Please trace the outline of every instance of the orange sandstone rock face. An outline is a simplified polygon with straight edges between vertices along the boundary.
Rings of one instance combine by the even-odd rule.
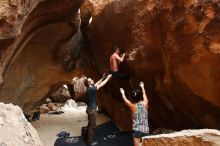
[[[70,0],[38,1],[30,0],[25,1],[17,0],[9,1],[1,1],[0,4],[0,25],[1,23],[0,36],[1,56],[0,61],[1,65],[0,70],[1,78],[0,101],[7,103],[11,102],[25,109],[29,109],[31,105],[32,105],[47,95],[48,91],[53,90],[52,88],[58,88],[63,84],[68,84],[74,75],[82,74],[83,69],[78,67],[77,71],[68,70],[69,66],[64,63],[70,61],[74,67],[75,60],[70,60],[74,48],[67,45],[65,49],[61,48],[66,44],[78,30],[79,25],[78,10],[83,2],[83,0],[78,0],[74,1]]]
[[[3,79],[2,75],[4,71],[5,67],[8,62],[10,57],[11,57],[12,53],[9,52],[13,51],[13,49],[9,49],[9,46],[12,45],[16,38],[17,37],[21,34],[21,30],[24,23],[27,17],[30,13],[39,3],[43,1],[44,0],[36,1],[30,1],[32,0],[25,1],[17,0],[19,1],[9,0],[4,0],[0,2],[0,23],[1,27],[0,32],[0,48],[1,52],[0,55],[1,59],[0,64],[1,64],[0,69],[1,76],[0,83],[4,82],[3,81]]]
[[[122,52],[126,52],[126,61],[120,65],[120,70],[127,73],[131,76],[134,85],[138,85],[139,81],[144,81],[149,99],[149,116],[151,129],[162,127],[179,129],[208,127],[209,128],[220,128],[220,69],[219,65],[220,59],[220,32],[219,28],[220,2],[212,0],[180,0],[176,1],[166,0],[86,0],[82,6],[83,0],[44,0],[40,1],[28,0],[24,1],[14,0],[7,1],[3,0],[0,4],[0,65],[0,100],[7,103],[11,102],[20,106],[24,109],[29,109],[31,105],[48,96],[62,85],[67,84],[75,76],[80,76],[88,72],[87,76],[97,79],[100,74],[109,70],[109,57],[112,52],[111,48],[115,45],[119,46]],[[123,130],[129,130],[131,125],[130,114],[128,109],[122,100],[119,91],[120,86],[125,88],[128,98],[130,89],[127,81],[120,81],[113,79],[98,95],[99,106],[104,109]],[[78,29],[80,23],[78,10],[80,7],[81,27],[82,31]]]
[[[165,0],[129,0],[107,1],[103,3],[100,1],[88,0],[83,7],[91,9],[81,10],[82,16],[87,18],[86,25],[83,30],[89,40],[90,46],[89,50],[94,54],[96,66],[101,74],[109,69],[109,57],[112,52],[111,48],[115,45],[118,45],[122,52],[127,52],[127,59],[120,67],[121,70],[131,75],[134,84],[138,85],[139,81],[144,81],[149,99],[149,113],[151,128],[158,127],[167,127],[179,129],[197,127],[220,128],[220,69],[219,65],[220,61],[219,44],[220,33],[219,29],[220,21],[220,4],[218,1],[206,0],[193,0],[189,1],[181,0],[177,1]],[[119,87],[126,87],[127,82],[113,80],[108,87],[105,88],[106,97],[101,97],[100,101],[103,107],[122,128],[129,129],[129,114],[121,99],[119,92]]]

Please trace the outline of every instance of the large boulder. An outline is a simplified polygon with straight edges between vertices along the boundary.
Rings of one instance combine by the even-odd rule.
[[[179,129],[196,127],[199,128],[204,127],[220,129],[220,91],[220,69],[219,65],[220,61],[220,32],[219,28],[220,22],[220,2],[212,0],[189,0],[191,1],[181,0],[176,1],[170,0],[87,0],[81,8],[83,27],[83,33],[89,41],[90,46],[87,51],[94,55],[95,65],[99,73],[102,73],[109,70],[109,56],[111,55],[113,46],[116,45],[120,47],[122,52],[126,52],[126,61],[122,64],[120,69],[124,72],[130,74],[134,85],[138,85],[139,81],[144,81],[149,99],[149,110],[150,114],[151,128],[158,127],[163,127]],[[119,125],[125,129],[129,128],[131,122],[127,122],[130,117],[118,91],[120,87],[127,88],[128,82],[121,83],[117,80],[113,80],[105,89],[100,101],[103,107],[112,118],[119,123]]]
[[[175,145],[176,146],[191,146],[189,145],[198,146],[219,146],[220,144],[220,131],[216,130],[208,129],[202,129],[200,130],[184,130],[179,132],[168,134],[164,134],[152,136],[150,136],[143,138],[142,145],[143,146],[156,146],[160,145],[171,146]]]
[[[0,145],[3,146],[43,146],[43,145],[36,131],[33,127],[26,119],[21,109],[17,106],[15,106],[11,104],[6,104],[0,103]]]

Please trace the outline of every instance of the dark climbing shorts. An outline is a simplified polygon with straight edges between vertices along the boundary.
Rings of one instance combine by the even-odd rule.
[[[145,136],[149,136],[149,133],[144,133],[140,131],[133,131],[132,136],[136,138],[140,138]]]
[[[116,72],[110,71],[110,74],[112,74],[112,77],[115,78],[126,80],[129,80],[129,76],[128,75],[123,73],[119,71]]]

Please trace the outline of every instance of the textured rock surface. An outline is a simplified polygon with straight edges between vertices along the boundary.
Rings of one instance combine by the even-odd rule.
[[[104,72],[109,70],[109,57],[112,52],[111,48],[116,44],[127,53],[126,60],[119,68],[130,75],[135,85],[141,80],[145,82],[150,104],[149,112],[151,129],[162,127],[179,129],[186,128],[199,128],[204,127],[220,129],[220,86],[220,50],[220,33],[219,29],[220,21],[220,3],[216,0],[156,0],[87,0],[82,7],[83,0],[48,0],[36,1],[32,0],[22,1],[4,1],[0,2],[1,6],[0,11],[0,47],[0,80],[1,84],[0,95],[0,101],[17,104],[26,109],[41,99],[45,99],[65,83],[70,87],[70,80],[75,76],[80,76],[85,73],[85,68],[88,76],[96,79]],[[123,86],[126,91],[130,90],[126,81],[112,80],[99,94],[98,102],[121,128],[128,130],[131,124],[129,110],[122,101],[118,89]],[[79,16],[77,12],[81,6],[81,23],[82,32],[79,28]]]
[[[66,88],[63,86],[61,87],[50,96],[50,99],[54,102],[60,102],[64,103],[65,102],[72,97],[70,95],[68,89],[69,88]]]
[[[63,86],[61,87],[50,96],[50,98],[51,98],[53,102],[61,102],[63,103],[67,101],[67,100],[72,98],[73,99],[77,101],[85,101],[85,96],[86,88],[84,84],[84,80],[87,78],[84,76],[80,77],[81,78],[77,77],[74,77],[71,81],[71,86],[68,88],[68,86]],[[73,92],[73,97],[71,97],[70,91],[69,89],[72,89],[74,93]]]
[[[22,110],[17,106],[15,106],[11,104],[6,104],[0,103],[0,145],[3,146],[13,146],[17,145],[22,146],[43,146],[43,145],[36,131],[32,126],[26,119],[23,114]]]
[[[1,26],[1,35],[0,33],[1,47],[8,39],[12,40],[5,46],[0,58],[1,66],[0,72],[3,75],[0,94],[0,100],[7,103],[11,102],[20,106],[25,109],[30,109],[30,106],[41,99],[45,96],[49,96],[54,91],[64,84],[68,84],[71,78],[75,75],[80,74],[83,72],[80,68],[75,72],[66,69],[65,63],[70,57],[70,50],[73,48],[63,49],[62,45],[69,41],[78,30],[79,24],[78,10],[83,1],[84,0],[61,0],[63,1],[57,0],[53,1],[47,0],[42,2],[29,0],[24,2],[18,0],[13,2],[15,2],[17,6],[13,6],[8,2],[12,1],[1,1],[2,6],[1,9],[2,16],[1,21],[8,22]],[[76,62],[70,62],[73,64]]]
[[[196,146],[219,146],[220,144],[220,131],[208,129],[203,129],[201,130],[186,130],[170,134],[165,134],[153,136],[149,136],[144,138],[142,144],[142,146],[156,146],[160,145],[173,146],[173,145],[178,146],[187,146],[191,145]]]
[[[24,23],[27,17],[30,13],[40,2],[45,1],[43,0],[38,0],[40,1],[32,0],[23,1],[19,0],[2,0],[0,3],[1,7],[0,8],[0,25],[1,23],[0,35],[1,51],[5,50],[7,47],[11,45],[16,38],[17,37],[21,34],[21,30]],[[2,51],[1,53],[1,58],[4,53]]]
[[[150,104],[150,118],[152,127],[188,128],[193,127],[199,127],[220,128],[220,91],[220,71],[219,62],[220,64],[219,41],[220,34],[219,27],[220,5],[219,1],[211,0],[191,0],[187,1],[183,0],[176,1],[168,0],[137,0],[101,1],[89,0],[83,7],[88,9],[82,11],[82,16],[88,20],[83,23],[86,27],[82,30],[86,34],[90,44],[88,51],[92,51],[95,57],[95,63],[100,73],[109,69],[109,57],[112,52],[111,48],[117,44],[123,51],[127,52],[127,59],[125,63],[121,65],[121,70],[131,75],[134,84],[138,84],[141,79],[146,83],[146,89],[149,96]],[[128,113],[123,110],[123,104],[118,89],[120,86],[125,87],[126,82],[117,84],[115,79],[111,84],[115,86],[106,87],[105,91],[108,97],[102,98],[101,102],[108,113],[125,128],[130,125],[127,125]]]

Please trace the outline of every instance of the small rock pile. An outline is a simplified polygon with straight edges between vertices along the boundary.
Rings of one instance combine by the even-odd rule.
[[[60,110],[66,112],[73,112],[83,110],[85,110],[87,106],[85,103],[79,102],[78,103],[71,99],[67,101],[64,105],[64,106],[61,107]]]
[[[39,110],[41,111],[39,112],[43,114],[48,113],[54,111],[72,112],[79,111],[77,110],[82,110],[86,108],[86,104],[81,102],[78,102],[78,103],[73,100],[74,99],[69,99],[65,104],[57,103],[52,103],[44,104],[41,106],[40,106]]]
[[[47,104],[43,104],[42,107],[41,105],[39,109],[40,113],[45,114],[50,112],[51,111],[57,111],[58,110],[61,105],[62,107],[62,104],[54,103],[49,103]]]

